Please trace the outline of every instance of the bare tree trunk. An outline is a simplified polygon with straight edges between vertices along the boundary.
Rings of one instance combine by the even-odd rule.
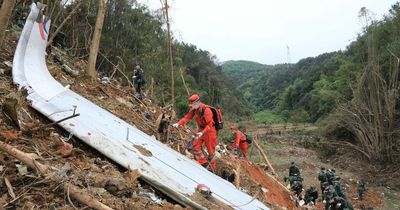
[[[5,35],[5,31],[8,25],[9,20],[12,13],[13,8],[15,4],[15,0],[3,0],[3,2],[0,11],[0,47],[2,46]]]
[[[180,75],[184,86],[186,90],[188,96],[190,96],[190,93],[185,81],[183,74],[183,71],[181,67],[180,70]]]
[[[174,79],[173,64],[173,60],[172,43],[172,39],[170,29],[170,25],[168,12],[169,8],[167,0],[165,0],[164,4],[165,12],[165,17],[167,26],[168,44],[168,58],[169,66],[171,81],[171,93],[172,105],[174,106],[175,101],[174,98]]]
[[[79,8],[83,1],[84,0],[80,0],[82,1],[79,1],[73,9],[63,21],[57,28],[56,30],[50,37],[47,44],[47,47],[50,46],[53,41],[55,37],[61,29],[67,22],[71,17]]]
[[[99,49],[100,39],[104,21],[106,6],[106,1],[108,0],[99,0],[99,4],[98,13],[97,17],[93,36],[92,41],[90,46],[90,50],[88,63],[87,70],[88,75],[93,79],[97,77],[96,70],[96,61]]]

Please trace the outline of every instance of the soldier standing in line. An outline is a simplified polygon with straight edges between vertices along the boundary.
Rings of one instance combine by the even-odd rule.
[[[321,170],[318,175],[318,179],[320,182],[321,191],[323,194],[324,190],[324,184],[325,182],[328,183],[328,178],[324,167],[321,167]]]
[[[333,183],[334,188],[338,196],[345,198],[345,195],[343,187],[342,187],[340,182],[340,178],[341,177],[337,176],[336,175],[335,180]]]
[[[291,176],[295,176],[293,175],[296,174],[296,176],[300,176],[300,173],[299,168],[295,165],[295,161],[294,163],[292,160],[291,165],[289,168],[289,177]]]

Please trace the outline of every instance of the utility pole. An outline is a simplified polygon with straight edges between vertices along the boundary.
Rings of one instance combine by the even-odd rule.
[[[170,73],[171,81],[171,93],[172,107],[174,107],[175,100],[174,99],[174,77],[173,64],[172,39],[171,35],[169,17],[168,12],[169,8],[167,0],[164,0],[164,14],[166,22],[167,27],[168,43],[168,60]]]

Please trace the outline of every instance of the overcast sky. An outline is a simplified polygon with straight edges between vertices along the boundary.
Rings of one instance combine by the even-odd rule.
[[[290,61],[294,63],[303,58],[343,49],[354,39],[361,30],[362,25],[359,20],[358,13],[361,7],[365,7],[376,14],[376,19],[382,19],[383,15],[388,13],[391,6],[397,0],[168,0],[171,6],[170,16],[172,20],[171,25],[175,38],[182,41],[193,44],[217,56],[219,61],[234,60],[249,60],[267,64],[286,63],[288,59],[287,52],[287,45],[290,49]],[[160,0],[138,0],[153,9],[158,9],[161,5]]]

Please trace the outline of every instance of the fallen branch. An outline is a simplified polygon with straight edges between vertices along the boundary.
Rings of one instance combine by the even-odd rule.
[[[235,186],[238,190],[240,187],[240,175],[241,169],[240,164],[237,163],[235,171],[234,169],[233,171],[235,175],[235,177],[234,184],[235,182]],[[238,161],[240,161],[239,159]]]
[[[272,170],[272,174],[275,176],[278,176],[271,164],[268,158],[263,149],[259,146],[257,142],[258,140],[258,136],[256,135],[254,140],[253,143],[255,145],[262,155],[262,156],[268,165],[268,167]]]
[[[70,188],[67,186],[66,190],[67,188],[67,198],[72,207],[76,210],[78,210],[78,208],[76,208],[72,201],[70,197]],[[65,190],[65,187],[64,188]]]
[[[29,167],[34,168],[32,169],[37,169],[39,173],[43,174],[47,174],[49,169],[48,167],[44,165],[39,163],[33,158],[32,157],[36,156],[36,154],[30,153],[26,153],[19,150],[15,148],[8,144],[4,143],[0,141],[0,150],[4,151],[5,152],[19,160]]]
[[[125,73],[116,65],[107,58],[104,54],[99,51],[98,53],[106,60],[117,70],[125,77],[129,84],[129,85],[133,87],[134,86],[133,84]]]
[[[23,152],[8,144],[4,143],[0,141],[0,150],[7,153],[12,156],[19,160],[29,167],[35,169],[39,172],[46,177],[57,178],[56,176],[52,176],[50,167],[40,163],[33,159],[31,154]],[[80,202],[86,205],[91,208],[99,210],[111,210],[113,209],[96,200],[92,198],[80,189],[77,187],[69,183],[64,183],[63,188],[67,191],[69,190],[71,197]],[[62,180],[55,180],[59,182]]]
[[[15,199],[16,197],[15,192],[14,194],[13,188],[7,177],[4,177],[4,181],[7,187],[9,193],[12,198]]]
[[[77,76],[79,75],[79,71],[73,69],[66,64],[61,65],[63,66],[63,70],[73,76]]]
[[[278,174],[275,171],[268,159],[267,156],[262,148],[258,145],[257,140],[258,142],[258,136],[256,135],[254,140],[253,143],[257,148],[260,154],[261,154],[268,165],[268,166],[272,171],[273,176],[272,176],[268,174],[267,175],[274,179],[278,184],[282,186],[282,188],[286,190],[287,192],[291,193],[289,189],[284,186],[277,178],[279,178]]]
[[[111,210],[113,209],[104,204],[94,199],[77,187],[69,183],[64,183],[63,189],[68,191],[72,198],[86,205],[91,208],[101,210]]]
[[[30,132],[34,132],[45,128],[50,127],[67,120],[75,117],[80,116],[80,113],[77,113],[59,120],[55,122],[50,123],[39,127],[27,130],[22,133],[25,133]]]

